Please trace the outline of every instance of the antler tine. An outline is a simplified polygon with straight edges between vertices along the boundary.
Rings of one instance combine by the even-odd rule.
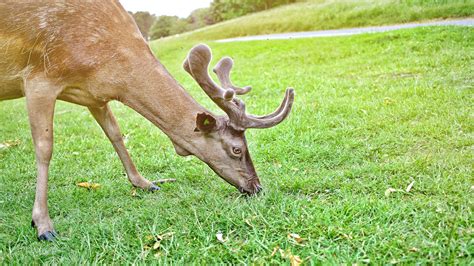
[[[223,99],[227,101],[231,101],[234,98],[235,92],[232,88],[223,89],[218,86],[210,77],[208,73],[208,69],[212,56],[210,48],[203,44],[201,44],[194,47],[189,53],[186,59],[183,64],[184,69],[193,77],[206,93],[212,100]],[[216,102],[219,106],[221,105],[217,102]]]
[[[289,97],[290,94],[290,90],[288,88],[285,93],[285,96],[279,107],[272,113],[267,115],[261,116],[255,116],[251,115],[252,118],[259,119],[267,119],[272,118],[280,114],[287,104]]]
[[[287,88],[286,93],[284,100],[276,111],[269,115],[257,117],[257,116],[248,115],[246,118],[245,128],[269,128],[275,126],[283,121],[289,114],[292,108],[294,100],[294,88]]]
[[[242,95],[248,93],[251,89],[250,85],[242,88],[233,85],[231,81],[230,74],[231,70],[233,66],[233,60],[229,57],[223,57],[217,64],[213,70],[217,75],[220,82],[223,88],[227,89],[229,88],[233,89],[236,93],[238,95]]]

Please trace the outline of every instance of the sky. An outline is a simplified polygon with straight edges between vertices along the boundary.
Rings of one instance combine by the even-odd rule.
[[[119,0],[126,10],[134,12],[141,11],[147,11],[158,16],[163,15],[178,16],[184,18],[188,16],[192,11],[196,9],[205,7],[209,7],[212,0]]]

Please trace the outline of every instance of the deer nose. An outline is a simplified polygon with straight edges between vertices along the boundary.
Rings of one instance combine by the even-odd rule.
[[[239,192],[243,194],[251,195],[255,195],[259,193],[263,190],[263,186],[262,188],[260,185],[255,185],[253,189],[251,190],[245,189],[242,187],[238,187]]]

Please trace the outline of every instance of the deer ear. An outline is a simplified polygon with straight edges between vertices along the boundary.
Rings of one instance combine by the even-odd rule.
[[[217,122],[215,118],[211,115],[207,113],[198,113],[196,119],[196,129],[193,131],[198,132],[209,133],[215,131],[217,127]]]

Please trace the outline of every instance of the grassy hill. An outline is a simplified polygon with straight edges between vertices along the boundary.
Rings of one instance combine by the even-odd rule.
[[[177,264],[239,264],[272,265],[289,264],[296,255],[306,264],[430,264],[467,265],[473,262],[473,145],[474,120],[472,67],[474,55],[474,29],[466,27],[427,27],[390,32],[342,37],[232,43],[208,42],[214,53],[214,64],[221,56],[230,55],[235,59],[234,83],[253,86],[252,92],[242,97],[250,113],[263,114],[273,111],[283,96],[284,89],[291,85],[296,91],[294,109],[287,121],[272,129],[247,131],[249,147],[266,192],[257,197],[245,198],[219,178],[205,164],[194,158],[177,156],[168,138],[144,118],[119,103],[111,103],[127,141],[127,146],[141,173],[149,179],[176,178],[179,182],[163,185],[161,192],[151,193],[133,189],[124,174],[122,166],[111,145],[85,107],[58,102],[55,119],[55,147],[49,184],[50,214],[60,235],[56,243],[38,243],[35,231],[29,225],[35,185],[34,153],[24,99],[0,102],[0,143],[16,143],[10,147],[0,149],[0,265],[74,264]],[[410,18],[425,19],[472,14],[472,1],[403,1],[410,12],[395,9],[395,1],[377,1],[377,5],[362,4],[356,9],[342,8],[357,2],[311,1],[245,17],[256,19],[264,13],[284,29],[284,25],[268,14],[295,12],[292,23],[288,18],[288,30],[309,30],[324,26],[306,22],[302,12],[313,12],[304,6],[317,6],[321,12],[314,21],[332,21],[323,27],[340,27],[405,22]],[[222,27],[236,30],[247,25],[244,17],[193,33],[152,43],[153,49],[172,75],[201,103],[214,111],[219,110],[182,68],[182,62],[191,46],[204,40],[236,36]],[[102,184],[96,191],[77,188],[76,183],[84,181]],[[288,236],[294,232],[303,238],[301,244]],[[217,232],[224,234],[224,244],[216,239]],[[316,28],[295,27],[290,25],[312,25]],[[265,33],[271,26],[251,33]],[[334,15],[347,18],[344,23]]]
[[[440,0],[337,0],[308,0],[305,1],[245,16],[177,36],[168,37],[154,42],[153,46],[176,41],[209,40],[223,39],[232,37],[276,33],[320,30],[403,23],[426,20],[474,16],[474,1],[468,0],[452,0],[448,1]]]
[[[164,185],[159,193],[134,192],[123,173],[122,167],[109,142],[85,108],[59,102],[55,122],[55,150],[50,181],[50,212],[60,236],[56,244],[37,243],[34,229],[29,226],[35,181],[34,153],[23,99],[0,103],[0,142],[16,140],[17,145],[0,152],[0,264],[241,264],[289,264],[290,253],[307,262],[325,261],[330,264],[468,264],[472,262],[473,216],[473,156],[472,77],[474,29],[462,27],[430,27],[375,34],[344,37],[238,43],[210,43],[217,57],[230,54],[236,61],[234,83],[253,85],[253,91],[244,98],[250,113],[265,114],[277,106],[287,85],[297,89],[294,109],[288,120],[273,129],[248,131],[249,145],[266,192],[255,198],[239,197],[239,193],[220,179],[205,165],[196,159],[177,157],[170,141],[158,129],[123,105],[113,104],[131,153],[143,175],[153,180],[159,176],[178,179],[177,183]],[[213,109],[217,108],[180,66],[187,51],[178,49],[160,53],[160,59],[173,75],[200,102]],[[101,183],[101,189],[89,191],[76,187],[75,183],[83,181]],[[168,234],[157,249],[153,249],[157,236]],[[305,239],[300,244],[287,236],[292,232]],[[226,241],[222,244],[215,237],[221,231]]]

